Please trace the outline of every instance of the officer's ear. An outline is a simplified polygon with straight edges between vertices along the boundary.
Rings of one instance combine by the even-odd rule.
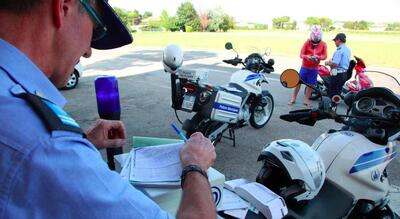
[[[66,16],[70,14],[73,8],[74,4],[78,4],[78,0],[52,0],[52,14],[54,25],[55,25],[57,29],[62,27],[61,26],[63,25],[63,21]]]

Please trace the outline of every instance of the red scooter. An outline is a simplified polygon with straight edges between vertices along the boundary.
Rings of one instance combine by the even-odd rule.
[[[342,98],[347,93],[351,91],[353,92],[357,92],[368,88],[373,87],[373,83],[367,75],[365,74],[366,70],[365,71],[366,66],[364,61],[361,58],[354,56],[355,60],[351,60],[348,69],[346,73],[346,83],[343,85],[341,94]],[[320,92],[323,96],[327,96],[328,92],[329,85],[331,82],[331,77],[332,75],[330,70],[326,66],[320,65],[319,68],[319,77],[323,80],[318,80],[317,88],[321,92],[313,91],[311,95],[310,100],[315,100],[320,98]],[[356,73],[355,76],[355,80],[348,81],[352,78],[354,68]]]

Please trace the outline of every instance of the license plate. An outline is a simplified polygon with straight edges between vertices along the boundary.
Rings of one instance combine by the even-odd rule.
[[[189,95],[185,95],[184,98],[182,106],[182,108],[187,110],[192,111],[193,109],[194,104],[195,100],[195,96]]]

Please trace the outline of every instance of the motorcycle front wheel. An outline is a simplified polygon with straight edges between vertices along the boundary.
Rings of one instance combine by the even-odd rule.
[[[263,127],[267,124],[271,117],[273,112],[274,106],[274,101],[272,95],[267,91],[263,91],[262,95],[263,101],[259,101],[256,105],[252,107],[251,113],[249,121],[252,127],[259,129]]]
[[[327,94],[327,88],[323,82],[318,81],[317,86],[316,88],[324,95],[326,92]],[[316,100],[321,97],[320,93],[314,90],[313,89],[311,95],[309,99],[312,100]]]

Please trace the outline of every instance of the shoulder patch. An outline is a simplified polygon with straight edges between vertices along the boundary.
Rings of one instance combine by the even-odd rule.
[[[77,122],[62,109],[60,107],[48,100],[33,94],[28,93],[24,93],[19,95],[26,100],[43,121],[49,131],[61,130],[66,131],[77,132],[75,133],[84,134]]]

